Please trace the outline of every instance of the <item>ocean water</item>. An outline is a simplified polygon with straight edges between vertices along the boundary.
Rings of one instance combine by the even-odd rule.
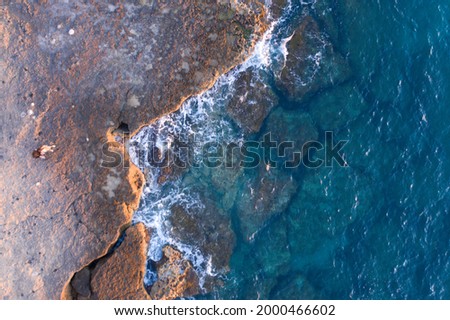
[[[178,112],[167,116],[143,130],[131,141],[130,154],[146,175],[147,181],[140,207],[134,218],[134,222],[144,222],[152,231],[146,284],[150,285],[156,280],[152,262],[161,259],[161,248],[168,243],[180,250],[193,264],[205,289],[199,299],[450,299],[450,107],[450,3],[446,1],[400,0],[335,0],[293,1],[280,19],[274,23],[249,60],[218,80],[214,88],[187,101]],[[264,164],[253,169],[191,167],[181,170],[164,183],[157,182],[163,169],[152,166],[148,160],[154,146],[164,151],[175,149],[180,158],[189,157],[181,151],[181,144],[193,150],[192,157],[201,161],[201,147],[209,142],[240,145],[249,140],[260,141],[267,132],[294,142],[305,131],[322,142],[326,131],[332,131],[335,139],[348,141],[343,150],[348,167],[295,168],[269,168]],[[299,102],[276,87],[288,53],[288,44],[294,31],[308,16],[317,21],[324,41],[345,59],[349,72]],[[237,95],[237,81],[246,72],[277,95],[276,102],[258,133],[248,134],[227,114],[227,107]],[[174,220],[172,207],[181,206],[199,227],[193,232],[179,229],[182,222]],[[325,50],[315,53],[312,73],[296,75],[302,84],[313,80],[316,71],[327,64]],[[220,280],[220,285],[207,286],[211,279]],[[229,260],[229,270],[225,267],[220,254]]]

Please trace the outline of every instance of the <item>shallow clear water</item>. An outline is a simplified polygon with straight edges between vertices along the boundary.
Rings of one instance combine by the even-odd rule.
[[[267,171],[263,168],[239,170],[189,168],[161,187],[155,180],[159,173],[141,161],[141,167],[147,175],[147,184],[140,209],[135,216],[135,221],[142,221],[153,230],[149,260],[159,260],[162,245],[172,244],[185,253],[205,279],[209,275],[221,278],[224,283],[200,298],[284,299],[311,298],[336,299],[450,299],[450,193],[450,85],[449,43],[450,39],[450,6],[447,1],[393,0],[342,1],[318,0],[310,5],[293,2],[292,7],[272,29],[248,61],[220,79],[213,89],[186,102],[180,111],[143,130],[133,141],[134,146],[154,141],[156,145],[182,140],[193,145],[212,141],[241,143],[249,139],[259,140],[267,131],[295,140],[299,126],[306,126],[305,118],[311,119],[320,141],[327,130],[334,131],[335,138],[349,141],[343,150],[349,167],[280,169]],[[276,78],[284,64],[286,42],[307,14],[314,17],[336,51],[345,57],[351,69],[351,75],[338,84],[322,89],[305,102],[295,103],[275,88]],[[202,247],[186,238],[174,236],[170,219],[171,207],[178,203],[189,210],[217,211],[219,216],[208,216],[212,223],[229,224],[234,235],[229,273],[216,269],[214,263]],[[238,75],[249,70],[260,70],[258,78],[276,91],[279,101],[257,134],[247,135],[227,114],[226,107],[233,96]],[[269,180],[273,189],[267,191],[261,185],[264,179]],[[147,279],[148,285],[154,280],[150,267]],[[135,162],[138,157],[131,147]]]

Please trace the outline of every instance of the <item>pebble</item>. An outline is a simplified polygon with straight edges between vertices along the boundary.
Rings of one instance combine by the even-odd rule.
[[[74,29],[70,29],[69,31],[69,35],[74,35],[75,32]]]

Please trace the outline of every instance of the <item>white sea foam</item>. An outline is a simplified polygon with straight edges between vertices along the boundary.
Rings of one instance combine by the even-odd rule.
[[[152,232],[148,255],[149,260],[158,261],[162,258],[162,248],[166,245],[172,245],[182,252],[185,258],[191,261],[200,277],[200,282],[202,286],[206,275],[213,276],[217,274],[211,262],[211,257],[206,256],[193,244],[182,243],[171,236],[171,226],[169,222],[170,208],[176,204],[187,208],[202,208],[203,205],[198,194],[188,189],[182,187],[181,180],[172,181],[163,186],[159,185],[157,179],[161,170],[151,166],[148,160],[150,150],[149,145],[157,146],[161,150],[167,150],[176,140],[187,142],[194,145],[194,156],[199,156],[200,146],[208,142],[218,142],[222,143],[239,142],[243,140],[243,134],[238,132],[226,115],[225,104],[234,95],[234,85],[238,75],[251,68],[259,70],[268,70],[277,65],[276,61],[284,60],[287,56],[286,43],[290,39],[275,39],[274,31],[279,23],[284,22],[282,18],[272,24],[261,40],[256,45],[253,53],[245,62],[219,78],[212,88],[199,95],[188,99],[177,112],[164,116],[151,125],[141,130],[130,142],[129,152],[132,160],[146,175],[146,184],[144,188],[140,209],[134,214],[134,222],[143,222]],[[149,285],[155,281],[156,275],[149,269],[145,281]],[[287,10],[291,9],[290,5]]]

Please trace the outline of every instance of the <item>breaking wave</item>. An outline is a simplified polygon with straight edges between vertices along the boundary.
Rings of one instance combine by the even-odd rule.
[[[183,253],[183,257],[191,261],[200,279],[200,287],[204,284],[205,276],[215,276],[217,273],[211,264],[211,257],[206,256],[193,244],[183,243],[172,237],[169,219],[171,212],[170,208],[175,204],[180,205],[187,209],[204,208],[199,196],[196,192],[182,186],[180,179],[160,185],[157,181],[162,169],[152,166],[148,160],[153,145],[163,151],[168,150],[178,141],[182,141],[190,145],[194,151],[194,157],[200,156],[198,147],[209,142],[229,143],[233,142],[238,144],[243,141],[244,134],[228,117],[225,108],[226,103],[233,97],[235,90],[235,82],[239,75],[251,68],[275,74],[284,67],[284,61],[287,55],[286,44],[293,35],[286,35],[286,31],[283,25],[284,21],[291,13],[293,7],[289,4],[281,18],[271,24],[269,29],[255,46],[253,53],[246,61],[218,79],[212,88],[185,101],[177,112],[164,116],[152,124],[144,128],[131,139],[129,146],[129,153],[132,160],[145,175],[146,179],[140,206],[133,219],[134,223],[143,222],[152,232],[148,255],[149,261],[159,261],[162,257],[162,248],[166,245],[171,245]],[[145,279],[145,283],[148,287],[156,281],[156,275],[149,265]]]

